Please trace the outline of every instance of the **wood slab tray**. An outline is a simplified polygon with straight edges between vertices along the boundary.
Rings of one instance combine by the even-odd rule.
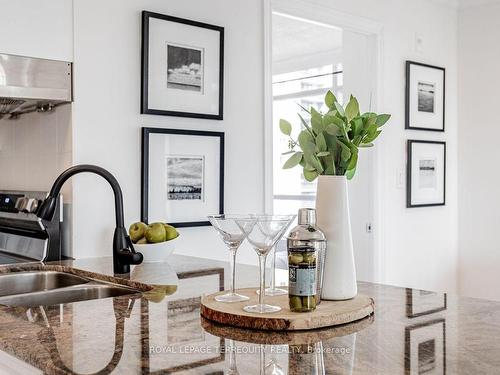
[[[256,288],[237,289],[237,293],[250,297],[249,301],[229,303],[219,302],[215,300],[216,295],[227,293],[226,291],[204,296],[201,301],[201,314],[204,318],[222,324],[243,328],[282,331],[307,330],[328,327],[354,322],[370,315],[374,312],[374,299],[360,293],[353,299],[342,301],[330,301],[322,300],[315,311],[307,313],[294,313],[289,310],[288,295],[276,296],[265,296],[264,303],[280,306],[282,310],[278,312],[267,314],[250,313],[243,310],[244,306],[258,303]]]
[[[255,344],[278,345],[306,345],[329,340],[335,337],[340,337],[349,335],[360,331],[366,328],[372,324],[374,320],[373,314],[360,320],[351,323],[330,327],[307,330],[284,330],[280,331],[260,330],[236,327],[222,324],[200,317],[202,328],[207,332],[218,337],[243,342]]]

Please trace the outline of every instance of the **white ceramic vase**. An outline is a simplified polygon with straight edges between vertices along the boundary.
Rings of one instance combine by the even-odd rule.
[[[324,232],[327,240],[327,246],[324,270],[324,277],[321,298],[327,300],[344,300],[354,298],[357,294],[357,288],[350,217],[347,178],[343,176],[319,176],[317,189],[316,206],[318,227]]]

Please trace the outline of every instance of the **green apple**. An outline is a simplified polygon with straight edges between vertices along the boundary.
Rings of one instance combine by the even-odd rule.
[[[141,222],[137,222],[132,224],[129,228],[129,235],[133,243],[137,243],[140,239],[144,237],[146,232],[147,226],[145,223]]]
[[[140,244],[139,245],[143,244],[147,244],[148,242],[146,238],[144,237],[141,238],[141,239],[136,242],[136,244]]]
[[[157,243],[164,242],[166,239],[166,231],[164,225],[161,223],[151,223],[146,230],[145,235],[146,238],[149,243]]]
[[[164,224],[164,225],[166,232],[166,241],[172,240],[178,237],[179,235],[179,234],[176,229],[172,226],[167,224]]]

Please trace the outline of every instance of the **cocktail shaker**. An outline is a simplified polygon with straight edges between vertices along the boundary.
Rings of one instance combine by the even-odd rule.
[[[309,208],[301,208],[298,212],[298,225],[291,230],[287,238],[287,243],[288,253],[296,251],[301,251],[314,250],[316,253],[316,266],[317,270],[316,285],[316,304],[320,304],[320,299],[323,282],[324,265],[326,250],[326,238],[323,232],[316,225],[316,213],[315,209]]]

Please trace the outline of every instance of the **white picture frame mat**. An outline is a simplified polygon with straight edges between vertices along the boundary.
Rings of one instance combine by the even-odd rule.
[[[208,213],[219,213],[220,159],[220,139],[216,137],[209,137],[171,134],[167,134],[150,134],[149,145],[149,189],[148,204],[149,222],[183,222],[206,221]],[[204,155],[204,177],[203,190],[204,200],[168,200],[166,164],[166,156],[182,157],[184,155],[188,157]]]
[[[443,101],[444,97],[443,92],[444,94],[444,71],[440,69],[436,69],[419,65],[411,64],[410,67],[410,85],[409,92],[410,96],[409,100],[410,120],[410,127],[414,127],[441,130],[443,127],[444,105]],[[418,82],[435,84],[434,103],[434,113],[422,112],[418,112]]]
[[[213,114],[218,114],[219,106],[220,35],[218,31],[150,17],[149,22],[149,46],[148,50],[149,56],[148,79],[148,108],[163,111],[166,107],[170,111]],[[197,49],[203,49],[203,77],[202,92],[175,89],[167,87],[167,44],[190,47]]]
[[[444,203],[445,197],[444,185],[445,173],[445,159],[444,144],[426,143],[418,143],[414,142],[411,146],[412,147],[411,174],[411,204],[415,205],[440,203]],[[432,159],[436,160],[435,168],[436,178],[436,189],[426,188],[421,188],[419,180],[420,176],[419,171],[419,164],[420,160],[432,160]]]

